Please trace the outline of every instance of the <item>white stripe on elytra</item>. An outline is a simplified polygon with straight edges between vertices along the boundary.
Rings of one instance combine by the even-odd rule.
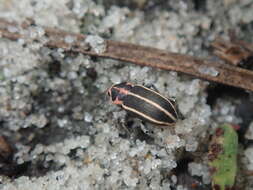
[[[177,119],[170,113],[158,104],[152,101],[151,101],[148,99],[133,93],[129,92],[128,95],[131,95],[141,99],[156,107],[160,110],[162,111],[173,120],[176,121]]]
[[[156,94],[162,98],[170,104],[177,116],[177,112],[174,105],[170,102],[169,98],[167,98],[160,94],[154,90],[148,88],[144,86],[136,85],[134,85],[142,88],[143,88]],[[171,101],[173,101],[172,99]]]
[[[133,108],[131,108],[127,106],[126,107],[123,103],[122,106],[125,110],[126,110],[136,113],[138,115],[143,116],[141,117],[145,118],[150,121],[157,124],[162,125],[170,125],[168,126],[173,125],[172,123],[162,122],[154,119],[140,112]]]

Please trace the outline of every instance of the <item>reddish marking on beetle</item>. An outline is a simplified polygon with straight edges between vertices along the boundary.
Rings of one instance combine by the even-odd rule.
[[[129,90],[127,90],[123,88],[113,87],[115,89],[119,91],[119,93],[126,95],[129,93]]]
[[[114,89],[118,91],[118,95],[114,101],[111,101],[115,104],[118,105],[122,105],[123,103],[123,101],[121,100],[119,100],[119,94],[127,95],[129,92],[130,91],[123,88],[115,87],[114,85],[112,86],[106,91],[109,96],[111,97],[112,95],[112,89]],[[132,84],[128,83],[126,83],[126,85],[131,85],[132,87]]]
[[[217,128],[215,132],[216,136],[218,137],[223,135],[224,134],[224,130],[221,128]]]
[[[122,105],[123,103],[123,101],[119,100],[118,96],[116,99],[116,100],[113,101],[114,104],[118,105]]]
[[[116,85],[113,85],[109,88],[107,89],[109,90],[105,91],[111,95],[111,92],[112,88],[113,88],[119,91],[119,93],[121,93],[127,95],[129,91],[129,90],[122,88],[116,87],[117,83]],[[134,85],[128,82],[126,82],[125,85],[128,86],[134,87]]]

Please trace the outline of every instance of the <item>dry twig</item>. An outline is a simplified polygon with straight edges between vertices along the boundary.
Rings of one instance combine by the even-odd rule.
[[[108,58],[134,63],[140,65],[158,68],[165,70],[175,71],[191,75],[199,78],[241,88],[247,90],[253,91],[253,72],[251,71],[229,65],[218,63],[220,62],[213,62],[191,56],[168,52],[164,50],[127,43],[108,40],[106,40],[106,49],[104,52],[98,53],[91,49],[87,48],[87,44],[83,43],[86,37],[85,35],[69,33],[61,30],[44,27],[45,34],[48,38],[48,42],[44,45],[53,48],[61,48],[67,51],[75,52],[93,56]],[[33,27],[26,24],[19,25],[16,23],[12,23],[0,18],[0,36],[13,40],[16,40],[22,38],[29,38],[19,31],[21,30],[25,30],[30,27]],[[76,40],[70,44],[64,40],[66,36],[71,36],[78,40]],[[20,29],[14,32],[7,29],[11,27],[16,27]]]
[[[217,56],[231,64],[237,66],[237,65],[241,65],[248,64],[246,63],[252,61],[253,55],[253,47],[250,47],[250,44],[248,44],[242,41],[226,41],[222,39],[218,38],[211,44],[214,48],[214,52]]]

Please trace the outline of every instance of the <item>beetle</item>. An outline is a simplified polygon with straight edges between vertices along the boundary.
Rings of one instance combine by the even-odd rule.
[[[182,116],[177,107],[175,100],[171,98],[167,98],[162,95],[156,91],[141,85],[135,85],[131,83],[127,82],[122,82],[124,83],[115,84],[110,87],[107,91],[107,95],[109,96],[111,101],[115,104],[120,106],[124,109],[129,113],[137,117],[152,123],[160,125],[164,125],[169,126],[174,125],[177,121]]]

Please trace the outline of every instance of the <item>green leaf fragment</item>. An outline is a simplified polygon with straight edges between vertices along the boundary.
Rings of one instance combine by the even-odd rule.
[[[238,141],[238,137],[236,132],[232,126],[228,124],[224,124],[217,129],[216,132],[213,137],[209,147],[209,155],[208,153],[210,170],[212,175],[212,183],[213,189],[226,190],[232,189],[233,185],[234,185],[237,168],[237,159]]]

